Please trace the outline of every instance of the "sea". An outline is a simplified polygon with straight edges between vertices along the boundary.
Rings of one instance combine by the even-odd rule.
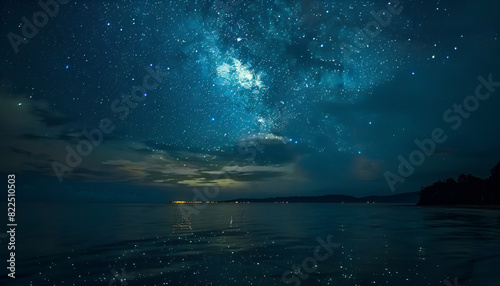
[[[341,286],[396,285],[490,286],[499,285],[500,277],[500,210],[447,207],[421,207],[410,205],[380,204],[264,203],[219,203],[200,206],[181,204],[24,204],[16,209],[15,258],[15,278],[7,277],[10,253],[7,249],[10,237],[0,236],[0,253],[3,264],[0,285],[257,285],[337,285]],[[187,215],[185,208],[196,207],[197,211]]]

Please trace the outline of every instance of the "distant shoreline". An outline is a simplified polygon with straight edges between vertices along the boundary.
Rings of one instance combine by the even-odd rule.
[[[240,198],[231,200],[217,201],[171,201],[171,203],[178,204],[195,203],[270,203],[340,203],[338,204],[347,203],[360,203],[364,204],[381,203],[392,203],[415,204],[418,202],[419,196],[419,192],[410,192],[408,193],[403,193],[385,196],[367,196],[359,198],[347,195],[338,195],[306,196],[272,197],[274,198]]]
[[[448,208],[458,208],[477,209],[483,209],[500,210],[500,205],[418,205],[418,204],[414,206],[421,207],[429,207]]]

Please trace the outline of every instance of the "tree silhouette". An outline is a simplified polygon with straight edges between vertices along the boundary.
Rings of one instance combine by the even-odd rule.
[[[491,178],[496,179],[494,178],[499,179],[500,177],[500,161],[491,171]]]
[[[420,192],[420,199],[418,205],[493,205],[500,204],[500,161],[491,171],[491,176],[486,180],[470,175],[461,174],[456,182],[454,179],[450,178],[443,181],[440,180],[429,186],[422,188]]]

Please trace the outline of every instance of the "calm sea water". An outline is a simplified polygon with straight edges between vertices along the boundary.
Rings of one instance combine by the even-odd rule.
[[[377,204],[212,204],[189,218],[182,216],[176,205],[126,205],[98,204],[92,205],[26,204],[17,208],[17,227],[16,280],[8,278],[4,274],[0,280],[0,285],[274,285],[480,285],[497,286],[500,278],[500,215],[499,210],[487,210],[421,207]],[[2,239],[2,254],[6,259],[6,240]]]

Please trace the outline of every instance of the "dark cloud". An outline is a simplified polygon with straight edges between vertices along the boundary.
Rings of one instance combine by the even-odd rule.
[[[20,149],[12,147],[9,147],[10,150],[12,150],[12,152],[22,155],[32,155],[32,152],[25,150]]]
[[[55,112],[47,109],[34,106],[31,111],[34,115],[38,116],[43,123],[45,125],[49,127],[56,126],[64,125],[69,123],[73,121],[74,119]]]

